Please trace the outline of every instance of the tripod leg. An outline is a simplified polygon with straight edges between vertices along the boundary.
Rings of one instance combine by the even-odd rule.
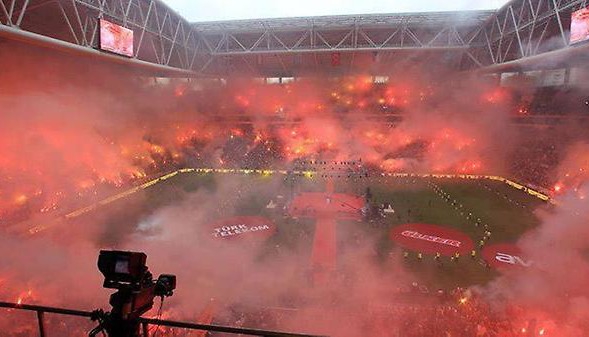
[[[149,327],[147,323],[144,322],[141,324],[142,328],[142,337],[149,337],[149,332],[148,327]]]
[[[44,317],[44,313],[40,311],[37,311],[38,324],[39,328],[40,337],[46,337],[45,332]]]

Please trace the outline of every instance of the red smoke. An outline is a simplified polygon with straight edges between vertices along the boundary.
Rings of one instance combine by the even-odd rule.
[[[407,171],[478,173],[501,169],[505,152],[502,146],[510,139],[506,105],[496,101],[483,105],[485,92],[493,88],[470,79],[460,80],[462,86],[469,87],[469,92],[419,84],[428,82],[427,77],[407,76],[387,85],[372,83],[370,77],[360,77],[328,82],[324,80],[305,80],[281,86],[235,81],[224,87],[184,83],[165,87],[148,85],[148,81],[120,74],[114,69],[96,66],[82,75],[76,70],[85,64],[75,60],[68,64],[55,57],[25,54],[16,49],[1,56],[4,63],[19,61],[29,66],[27,70],[14,68],[3,73],[2,106],[9,107],[2,117],[0,147],[1,196],[0,214],[12,221],[19,221],[27,214],[66,209],[72,197],[83,197],[88,204],[96,196],[154,173],[184,166],[284,166],[296,158],[329,158],[337,160],[360,157],[367,163],[386,170]],[[51,65],[52,71],[48,74],[46,65]]]
[[[43,223],[70,209],[86,205],[144,179],[179,167],[218,166],[257,167],[289,167],[297,159],[362,160],[367,166],[383,170],[416,172],[505,173],[509,154],[518,144],[518,131],[509,121],[512,104],[507,93],[493,85],[463,74],[443,73],[438,80],[414,71],[391,77],[389,84],[376,84],[366,75],[335,80],[319,78],[275,86],[230,79],[226,86],[204,80],[160,85],[118,68],[87,64],[74,59],[40,54],[38,50],[14,48],[0,50],[0,64],[20,63],[22,67],[6,68],[0,74],[0,220],[2,230],[29,218]],[[367,238],[339,263],[347,278],[335,281],[327,288],[307,286],[308,247],[276,247],[275,258],[260,262],[257,249],[250,246],[229,246],[207,240],[210,234],[202,229],[215,218],[233,215],[240,198],[264,192],[231,178],[219,179],[216,192],[178,193],[185,201],[145,213],[136,222],[105,225],[98,220],[85,218],[77,223],[65,223],[41,237],[5,237],[0,240],[0,299],[89,309],[106,306],[107,291],[100,289],[101,278],[94,265],[98,248],[116,248],[146,251],[152,271],[177,273],[181,284],[164,317],[193,320],[212,298],[221,303],[242,303],[253,307],[280,306],[290,296],[300,300],[301,310],[283,319],[278,328],[331,334],[337,336],[392,335],[412,324],[434,329],[438,322],[427,318],[438,317],[451,329],[491,321],[507,321],[510,332],[526,329],[532,317],[541,321],[542,327],[561,336],[576,336],[586,318],[588,267],[582,258],[587,238],[583,183],[587,180],[587,145],[578,144],[562,163],[559,175],[563,190],[575,189],[575,199],[566,193],[556,210],[544,216],[544,225],[520,241],[525,253],[540,264],[537,269],[503,277],[467,301],[460,293],[447,308],[431,303],[431,296],[409,297],[412,306],[397,300],[414,278],[394,257],[379,265],[373,249],[377,239]],[[266,190],[270,196],[281,186],[277,181]],[[0,315],[0,326],[9,326],[10,320]],[[79,332],[74,327],[63,336]],[[508,314],[513,314],[512,319],[498,319]]]
[[[581,187],[583,184],[589,180],[589,144],[585,142],[576,142],[568,148],[563,160],[560,163],[557,169],[558,182],[554,186],[554,192],[560,194],[568,190],[572,190],[578,193],[579,198],[583,199],[587,196]]]

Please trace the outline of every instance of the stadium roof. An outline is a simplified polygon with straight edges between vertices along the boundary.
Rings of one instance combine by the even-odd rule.
[[[320,74],[343,76],[357,72],[379,75],[394,74],[396,66],[404,69],[409,65],[427,65],[429,70],[435,65],[457,69],[499,69],[528,67],[529,61],[538,60],[538,67],[551,67],[587,63],[584,57],[587,44],[570,44],[569,39],[572,12],[586,6],[586,0],[531,1],[525,0],[513,0],[497,10],[323,16],[222,21],[192,23],[159,0],[59,0],[55,1],[31,0],[20,3],[10,0],[0,0],[0,39],[21,42],[91,57],[156,73],[184,76],[238,76],[287,77]],[[135,34],[135,45],[131,59],[100,51],[98,17],[133,30]],[[559,64],[554,63],[554,55],[559,56]],[[551,62],[542,62],[548,56]]]
[[[162,0],[191,22],[202,22],[236,20],[329,16],[361,16],[373,14],[400,13],[419,13],[453,11],[497,10],[509,0],[461,0],[443,1],[421,0],[372,0],[368,1],[346,0],[301,0],[293,1],[253,0],[245,1],[223,0],[210,1],[206,0]]]
[[[302,29],[310,27],[321,28],[342,28],[356,25],[368,28],[376,28],[393,25],[404,25],[424,27],[437,27],[452,22],[458,25],[477,27],[494,14],[496,10],[481,10],[477,11],[458,11],[436,12],[402,13],[380,14],[350,15],[304,17],[257,19],[217,21],[192,23],[198,31],[205,32],[228,31],[238,31],[243,32],[270,29],[279,30]]]
[[[207,51],[213,58],[202,66],[201,71],[218,74],[240,74],[287,77],[323,73],[340,76],[356,72],[371,73],[389,73],[396,63],[410,59],[453,67],[457,67],[476,33],[484,23],[496,13],[491,10],[478,11],[461,11],[327,16],[239,20],[193,23],[192,27],[198,32]]]

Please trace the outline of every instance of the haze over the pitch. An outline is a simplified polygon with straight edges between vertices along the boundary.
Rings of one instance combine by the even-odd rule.
[[[188,20],[194,22],[267,18],[336,15],[367,14],[390,13],[451,11],[497,9],[506,4],[507,0],[457,0],[453,1],[409,0],[392,1],[380,0],[363,1],[345,0],[324,0],[320,1],[304,0],[295,2],[267,0],[252,0],[246,1],[224,0],[211,1],[199,0],[162,0]]]

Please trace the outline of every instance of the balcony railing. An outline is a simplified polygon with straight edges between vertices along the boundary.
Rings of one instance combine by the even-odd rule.
[[[185,329],[245,335],[252,336],[275,337],[323,337],[318,335],[303,334],[254,329],[202,324],[167,320],[143,318],[138,318],[141,325],[141,337],[149,337],[149,326],[155,326]],[[36,312],[39,336],[44,337],[48,336],[45,325],[44,315],[47,313],[70,316],[90,318],[95,316],[95,312],[68,309],[35,305],[22,304],[6,302],[0,302],[0,308],[11,309]]]

